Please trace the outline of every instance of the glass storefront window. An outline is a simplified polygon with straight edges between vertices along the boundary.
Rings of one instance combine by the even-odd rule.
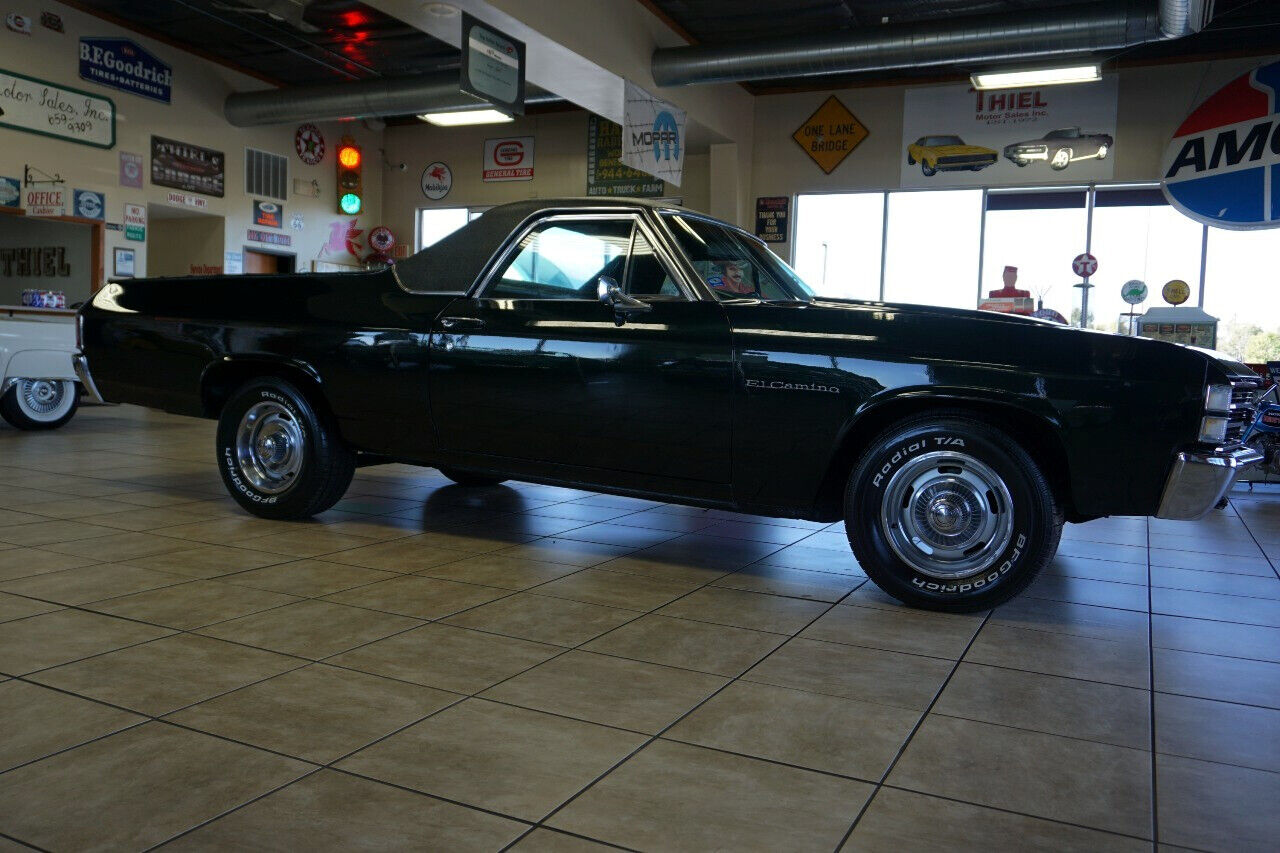
[[[884,221],[884,193],[864,193],[798,196],[796,205],[795,260],[794,268],[803,280],[820,296],[876,300],[880,298],[882,244]]]
[[[1043,301],[1043,307],[1055,310],[1074,325],[1078,325],[1081,300],[1079,282],[1071,270],[1072,259],[1085,250],[1087,229],[1086,195],[1084,189],[1061,192],[1010,193],[989,193],[984,247],[982,295],[1003,288],[1005,267],[1017,268],[1015,289],[1028,291],[1032,300]],[[1099,326],[1103,318],[1095,312],[1091,297],[1090,313],[1094,318],[1092,325]],[[1115,319],[1111,318],[1107,328],[1114,331]]]
[[[983,196],[981,189],[889,193],[885,269],[884,301],[925,304],[969,309],[976,307]]]
[[[1256,363],[1280,359],[1280,274],[1275,260],[1280,257],[1280,229],[1249,231],[1232,231],[1210,227],[1208,233],[1207,261],[1204,311],[1219,319],[1217,348],[1247,362]],[[1196,299],[1195,281],[1188,280],[1193,286],[1191,305]]]

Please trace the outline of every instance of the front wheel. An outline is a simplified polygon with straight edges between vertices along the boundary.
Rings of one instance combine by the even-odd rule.
[[[242,507],[257,516],[273,519],[304,519],[329,509],[345,494],[355,472],[355,454],[343,444],[328,414],[320,411],[292,384],[281,379],[269,378],[251,381],[237,391],[223,409],[218,424],[216,445],[219,468],[228,491]]]
[[[1050,161],[1050,165],[1053,170],[1060,171],[1065,170],[1070,165],[1073,155],[1072,149],[1068,148],[1062,148],[1054,152]]]
[[[78,403],[76,384],[70,380],[50,379],[22,379],[18,380],[0,399],[0,415],[10,424],[16,428],[30,431],[55,429],[67,423],[75,413]]]
[[[937,170],[935,166],[929,164],[927,161],[921,160],[920,162],[922,174],[930,177],[937,174]]]
[[[1064,519],[1045,477],[1027,453],[1009,435],[961,413],[916,417],[891,427],[874,440],[853,470],[845,496],[846,529],[855,556],[868,577],[887,593],[909,605],[934,610],[963,612],[993,608],[1025,589],[1056,552]]]

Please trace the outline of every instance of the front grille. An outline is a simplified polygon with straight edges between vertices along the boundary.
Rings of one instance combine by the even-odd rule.
[[[1252,420],[1256,409],[1255,401],[1262,384],[1260,379],[1239,378],[1232,381],[1231,409],[1226,434],[1226,444],[1238,444],[1244,431]]]
[[[993,162],[995,158],[993,155],[953,155],[951,156],[942,156],[937,159],[938,165],[979,165],[985,163]]]

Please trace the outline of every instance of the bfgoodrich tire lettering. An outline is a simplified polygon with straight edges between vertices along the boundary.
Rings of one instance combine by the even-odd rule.
[[[269,378],[251,381],[236,392],[223,409],[219,419],[216,442],[217,461],[223,481],[232,497],[249,512],[270,519],[304,519],[329,509],[343,496],[354,474],[355,456],[342,442],[327,413],[317,410],[298,388],[282,379]]]
[[[854,554],[866,574],[887,593],[908,604],[929,609],[960,612],[985,609],[1004,602],[1024,589],[1055,554],[1061,533],[1062,514],[1044,476],[1029,455],[1009,435],[962,413],[943,413],[909,419],[886,430],[871,443],[850,475],[845,498],[846,528]]]

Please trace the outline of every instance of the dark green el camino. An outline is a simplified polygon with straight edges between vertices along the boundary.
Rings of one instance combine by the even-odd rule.
[[[751,234],[697,214],[636,200],[533,200],[498,207],[394,268],[369,273],[133,280],[110,283],[80,313],[82,383],[101,398],[219,420],[215,452],[226,487],[247,511],[270,519],[298,519],[322,512],[343,496],[357,465],[396,461],[436,467],[462,485],[526,480],[763,515],[844,522],[857,563],[886,592],[911,605],[954,612],[992,607],[1024,589],[1056,552],[1063,524],[1116,514],[1192,519],[1211,511],[1255,453],[1238,442],[1260,380],[1244,366],[1203,351],[997,314],[818,297]]]

